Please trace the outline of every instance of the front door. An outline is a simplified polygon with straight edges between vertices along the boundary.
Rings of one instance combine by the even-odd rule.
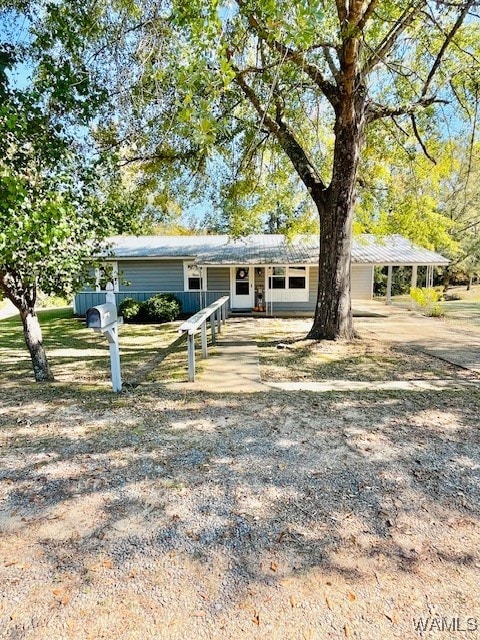
[[[234,309],[251,309],[253,305],[253,268],[246,266],[242,267],[232,267],[231,278],[232,276],[232,294],[231,307]]]

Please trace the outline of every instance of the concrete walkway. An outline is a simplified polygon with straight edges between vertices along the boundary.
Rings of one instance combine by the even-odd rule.
[[[324,392],[335,391],[371,391],[394,390],[405,391],[454,390],[468,388],[479,388],[480,380],[455,380],[449,379],[423,380],[372,381],[331,380],[292,382],[261,382],[258,349],[254,337],[258,329],[254,318],[230,318],[217,339],[215,347],[209,349],[210,357],[203,361],[195,383],[170,383],[172,388],[196,391],[241,393],[264,392],[271,390]],[[476,373],[480,373],[480,330],[469,325],[460,327],[441,319],[426,318],[412,313],[405,309],[372,303],[372,316],[356,319],[355,325],[361,336],[368,333],[388,342],[409,344],[423,352],[438,357]]]
[[[309,391],[322,393],[326,392],[357,391],[424,391],[457,390],[468,388],[480,388],[480,381],[456,380],[447,379],[425,380],[369,381],[363,381],[341,380],[334,379],[334,380],[292,382],[266,382],[264,385],[272,389],[278,389],[286,391]]]
[[[388,317],[378,318],[360,318],[356,320],[355,325],[360,334],[364,333],[398,344],[407,344],[422,352],[444,360],[455,365],[479,374],[480,370],[480,330],[477,326],[443,318],[429,318],[414,314],[405,309],[394,308]]]
[[[209,347],[209,358],[197,361],[201,364],[201,372],[196,374],[196,381],[192,383],[170,383],[169,388],[224,393],[237,393],[264,392],[269,389],[261,382],[259,363],[258,348],[252,336],[254,332],[254,318],[230,318],[222,329],[222,333],[216,335],[216,343],[213,347]]]

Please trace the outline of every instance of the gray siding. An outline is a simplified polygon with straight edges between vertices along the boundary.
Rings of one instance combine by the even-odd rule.
[[[162,260],[142,260],[129,262],[125,261],[118,261],[119,281],[119,287],[120,291],[150,291],[154,292],[163,291],[184,291],[184,272],[183,261],[179,260],[166,261]],[[122,284],[126,280],[129,284]]]
[[[207,267],[207,290],[212,291],[230,291],[230,267]]]
[[[319,271],[318,266],[310,266],[310,270],[309,272],[310,276],[309,283],[309,304],[314,311],[317,299],[318,287],[318,277]]]
[[[352,265],[351,276],[352,300],[368,300],[372,298],[373,284],[373,265]],[[289,311],[293,312],[297,311],[302,312],[314,312],[317,298],[318,278],[318,267],[311,266],[309,280],[309,302],[273,302],[273,312],[285,312]]]

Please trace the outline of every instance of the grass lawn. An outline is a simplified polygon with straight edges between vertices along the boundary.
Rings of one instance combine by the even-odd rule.
[[[263,319],[256,322],[255,339],[258,345],[262,378],[267,381],[310,381],[334,379],[368,381],[456,378],[464,377],[464,372],[443,361],[424,354],[405,345],[393,345],[364,334],[361,339],[346,343],[325,341],[319,343],[305,339],[310,323],[302,319]],[[60,383],[110,388],[110,368],[108,344],[105,337],[85,327],[84,320],[73,317],[72,310],[68,307],[39,311],[45,346],[56,380]],[[160,325],[140,325],[126,324],[120,327],[122,375],[125,387],[132,387],[143,382],[158,383],[187,381],[187,357],[185,340],[178,337],[179,321]],[[20,319],[16,316],[0,320],[0,384],[14,384],[33,381],[30,358],[25,346]],[[458,323],[480,321],[480,302],[475,301],[475,292],[471,292],[469,299],[443,303],[447,310],[447,321]],[[197,372],[201,374],[203,362],[198,352]]]
[[[451,295],[454,294],[460,296],[460,300],[451,300],[443,302],[442,306],[448,320],[449,319],[464,322],[469,322],[474,324],[480,326],[480,285],[475,285],[468,291],[463,287],[456,287],[446,292]]]
[[[84,320],[73,317],[72,308],[59,308],[38,312],[43,334],[44,345],[56,379],[60,382],[88,385],[102,383],[109,384],[110,369],[108,344],[105,337],[85,327]],[[172,378],[179,380],[186,379],[186,347],[184,342],[178,340],[178,321],[159,325],[138,325],[126,324],[120,327],[120,339],[122,374],[125,384],[136,384],[153,375],[156,381],[164,381]],[[21,324],[17,315],[0,321],[0,383],[13,383],[33,380],[30,358],[25,346]]]
[[[474,285],[467,292],[466,287],[452,287],[448,289],[447,296],[459,297],[459,300],[445,300],[440,302],[440,306],[447,319],[472,323],[476,325],[480,325],[480,285]],[[410,296],[406,295],[393,297],[393,303],[402,306],[410,307],[412,303]]]
[[[362,338],[347,342],[326,341],[318,342],[305,339],[310,323],[296,320],[280,319],[264,319],[256,338],[259,350],[262,379],[270,381],[314,381],[338,379],[343,380],[370,381],[461,378],[465,377],[465,372],[448,363],[423,353],[407,345],[390,344],[375,338],[361,330]],[[362,327],[359,319],[355,325]]]

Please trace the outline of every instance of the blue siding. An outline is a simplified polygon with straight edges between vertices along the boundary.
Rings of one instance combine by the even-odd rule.
[[[182,314],[193,314],[200,310],[203,306],[207,306],[222,296],[229,295],[229,291],[213,291],[203,292],[201,300],[200,292],[168,291],[168,293],[174,293],[182,304]],[[84,316],[88,308],[105,303],[105,292],[81,292],[75,296],[75,309],[77,315]],[[158,293],[167,293],[167,291],[127,291],[115,293],[117,307],[124,298],[130,297],[141,302],[149,298]]]
[[[116,293],[117,305],[126,297],[131,297],[141,302],[159,293],[173,293],[182,301],[182,314],[192,314],[223,296],[230,296],[230,267],[208,267],[207,272],[208,291],[204,292],[192,291],[188,292],[184,291],[184,269],[182,260],[141,260],[132,262],[119,261],[120,292]],[[318,282],[318,266],[309,266],[309,300],[304,302],[296,302],[290,301],[273,303],[273,314],[282,313],[313,313],[316,306]],[[76,315],[86,315],[87,308],[105,302],[105,292],[96,292],[87,289],[75,296]],[[352,289],[360,289],[356,279],[360,274],[360,270],[354,266],[352,270]],[[255,273],[255,286],[264,286],[264,266],[260,274]],[[362,270],[362,275],[368,275],[370,280],[372,267]],[[129,280],[129,285],[122,284],[122,280]],[[353,290],[353,298],[362,296],[356,296]]]

